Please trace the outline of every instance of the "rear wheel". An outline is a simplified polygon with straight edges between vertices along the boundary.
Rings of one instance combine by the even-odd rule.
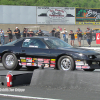
[[[58,68],[59,70],[63,70],[67,71],[70,70],[74,70],[75,68],[74,59],[73,61],[72,57],[68,56],[63,56],[59,58],[58,63],[57,62]]]
[[[94,71],[96,69],[82,69],[85,71]]]
[[[4,67],[9,70],[17,70],[21,68],[21,66],[18,66],[18,61],[16,56],[14,55],[16,54],[10,53],[5,53],[2,58],[2,62]]]

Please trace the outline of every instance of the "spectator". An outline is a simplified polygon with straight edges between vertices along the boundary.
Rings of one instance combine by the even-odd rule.
[[[28,37],[33,37],[34,35],[34,33],[31,28],[30,31],[28,33]]]
[[[70,34],[71,38],[70,44],[73,46],[74,46],[74,42],[75,38],[74,35],[73,30],[70,30],[69,36]]]
[[[60,32],[63,34],[63,38],[66,43],[68,43],[68,34],[66,30],[66,28],[64,28],[64,31]]]
[[[44,36],[43,32],[42,32],[40,29],[38,33],[37,31],[38,36]]]
[[[20,34],[20,30],[18,28],[17,26],[13,33],[15,33],[16,39],[19,39],[21,35]]]
[[[92,31],[88,26],[86,32],[85,30],[87,41],[87,42],[90,48],[91,45],[92,39]]]
[[[82,29],[81,31],[79,27],[78,30],[76,32],[79,45],[79,47],[81,47],[81,43],[82,35]]]
[[[56,30],[55,32],[56,28],[52,28],[54,29],[49,33],[52,33],[52,36],[56,36],[55,35]]]
[[[60,32],[58,28],[56,34],[55,32],[55,37],[60,38]]]
[[[23,33],[23,37],[26,37],[27,32],[26,28],[24,28]]]
[[[5,41],[4,32],[1,28],[0,34],[1,36],[1,45],[4,45]]]
[[[9,42],[12,42],[12,36],[13,38],[12,33],[12,29],[11,31],[9,27],[6,33],[8,33],[9,38]]]

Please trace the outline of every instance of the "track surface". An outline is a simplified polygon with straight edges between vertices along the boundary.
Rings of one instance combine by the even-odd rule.
[[[76,88],[78,89],[73,88],[69,89],[68,87],[68,89],[60,88],[53,88],[47,87],[43,88],[45,87],[41,87],[25,86],[20,86],[16,87],[9,88],[11,89],[25,89],[25,91],[23,92],[18,91],[10,92],[12,91],[6,92],[0,91],[0,94],[8,94],[16,96],[17,95],[24,96],[35,97],[39,97],[39,99],[35,98],[34,98],[28,99],[30,100],[50,100],[48,99],[42,99],[45,98],[51,98],[55,100],[57,99],[64,100],[99,100],[100,98],[100,91],[98,90],[93,90],[84,88],[86,89],[84,89]],[[10,97],[6,97],[0,96],[0,100],[24,100],[26,99],[19,98],[18,96],[18,98],[12,97],[14,98]],[[91,73],[95,74],[98,73],[96,74],[100,73],[100,71],[98,70],[94,71],[96,72],[88,72]],[[7,87],[5,86],[1,86],[0,84],[0,89],[7,89]],[[0,66],[0,70],[5,70],[1,64],[0,63],[1,68]],[[24,71],[25,70],[25,71],[28,70],[24,68],[24,69],[20,69]],[[82,71],[83,74],[85,74],[85,71],[84,73],[81,69],[80,71]],[[76,70],[75,72],[78,73],[79,71]],[[97,77],[92,77],[95,78]],[[27,98],[26,100],[27,100],[28,100]]]

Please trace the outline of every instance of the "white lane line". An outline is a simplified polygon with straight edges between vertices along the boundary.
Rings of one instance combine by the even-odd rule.
[[[44,100],[60,100],[62,99],[57,99],[47,98],[37,97],[25,96],[17,95],[5,94],[0,94],[0,96],[11,97],[19,98],[26,99],[31,99]]]

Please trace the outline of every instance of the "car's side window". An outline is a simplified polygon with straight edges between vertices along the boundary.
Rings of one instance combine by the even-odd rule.
[[[23,43],[22,47],[26,47],[39,48],[47,48],[47,47],[41,40],[37,39],[25,39],[23,42]]]

